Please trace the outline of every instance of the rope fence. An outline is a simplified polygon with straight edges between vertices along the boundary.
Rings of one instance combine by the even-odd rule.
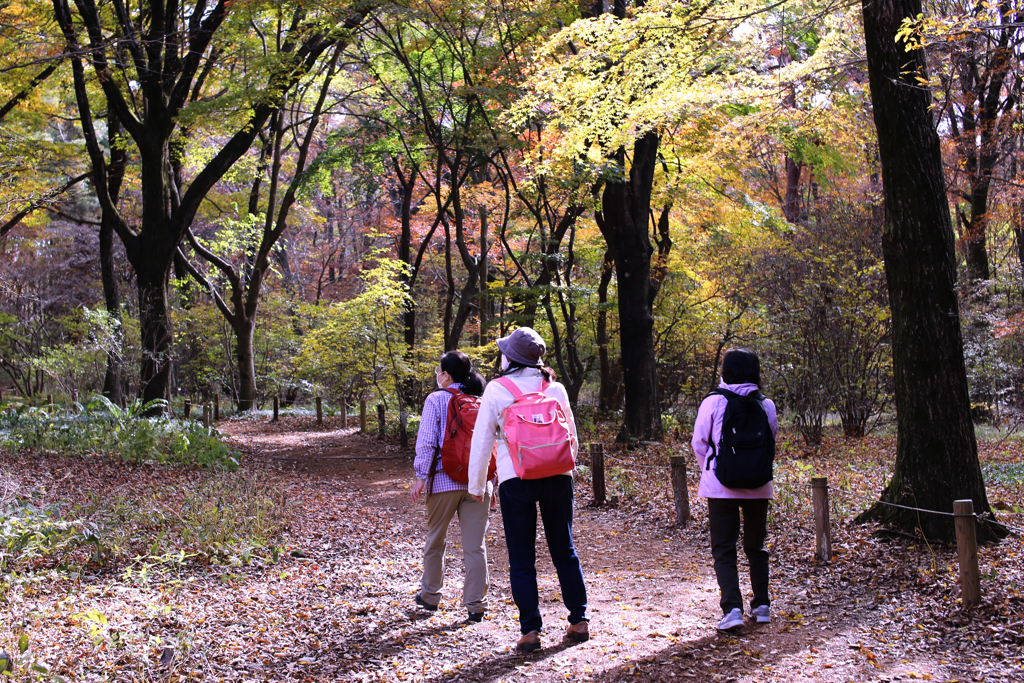
[[[953,512],[926,509],[879,500],[841,488],[829,486],[826,477],[812,477],[810,483],[790,481],[773,481],[773,486],[811,489],[812,504],[815,522],[815,556],[818,561],[827,563],[832,561],[829,494],[832,491],[850,498],[922,514],[930,514],[953,518],[956,532],[962,599],[964,606],[980,604],[980,575],[978,565],[976,531],[974,520],[1000,526],[1024,536],[1024,529],[975,513],[972,500],[954,500]],[[654,465],[630,462],[604,453],[603,444],[591,443],[589,448],[594,495],[594,505],[604,505],[606,496],[605,477],[605,459],[630,467],[670,470],[675,500],[677,525],[684,528],[691,520],[685,456],[670,456],[670,465]]]

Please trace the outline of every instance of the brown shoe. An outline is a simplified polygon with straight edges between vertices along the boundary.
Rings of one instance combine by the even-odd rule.
[[[540,635],[540,631],[532,631],[523,635],[517,642],[516,647],[517,651],[524,653],[531,653],[541,648]]]
[[[576,624],[569,625],[566,631],[565,638],[580,643],[588,641],[590,637],[588,622],[586,621],[581,621]]]

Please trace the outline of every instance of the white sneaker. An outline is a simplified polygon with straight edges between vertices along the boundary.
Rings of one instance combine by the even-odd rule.
[[[727,631],[742,626],[744,623],[744,619],[742,609],[738,608],[734,608],[729,613],[724,616],[718,625],[718,630]]]
[[[770,623],[771,618],[770,615],[770,607],[767,605],[761,605],[751,610],[751,617],[755,619],[757,623]]]

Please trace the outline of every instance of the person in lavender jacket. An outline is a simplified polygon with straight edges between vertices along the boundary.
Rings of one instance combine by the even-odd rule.
[[[700,467],[701,474],[698,495],[707,499],[710,532],[715,571],[721,594],[720,603],[724,616],[718,626],[721,631],[743,626],[743,598],[739,586],[737,563],[737,542],[739,537],[741,510],[743,521],[743,547],[749,563],[752,594],[751,617],[760,623],[768,623],[770,618],[769,575],[769,553],[765,546],[769,501],[774,497],[771,481],[758,489],[730,489],[719,483],[714,468],[707,469],[707,456],[711,453],[710,443],[720,443],[723,418],[728,399],[720,395],[710,395],[700,405],[693,432],[692,446]],[[760,389],[760,362],[755,353],[745,349],[729,349],[725,353],[722,360],[720,387],[744,396]],[[777,434],[778,427],[776,407],[771,400],[765,398],[761,404],[767,415],[773,434]]]
[[[489,584],[485,543],[492,483],[487,481],[482,500],[478,501],[469,495],[466,484],[453,481],[442,470],[440,450],[444,440],[449,402],[453,396],[446,389],[453,388],[478,397],[483,393],[484,381],[481,375],[473,371],[471,360],[464,352],[450,351],[442,356],[436,375],[439,390],[431,393],[425,400],[418,432],[414,464],[415,478],[410,493],[413,503],[417,503],[426,495],[427,521],[428,530],[424,553],[421,587],[414,600],[422,609],[432,612],[436,611],[441,598],[444,574],[447,533],[452,518],[457,514],[461,531],[465,570],[463,602],[468,611],[468,622],[480,622],[486,610],[486,594]]]

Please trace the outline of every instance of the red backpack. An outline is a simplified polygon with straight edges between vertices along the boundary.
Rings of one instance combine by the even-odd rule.
[[[448,477],[458,483],[468,483],[468,472],[472,439],[480,404],[480,398],[460,391],[454,388],[446,388],[451,395],[448,405],[445,434],[441,451],[441,468]],[[492,452],[487,478],[489,481],[494,476],[496,469],[496,461]]]

